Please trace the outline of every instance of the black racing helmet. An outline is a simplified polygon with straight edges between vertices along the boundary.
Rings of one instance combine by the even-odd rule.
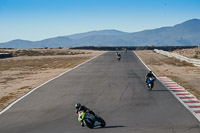
[[[82,106],[81,105],[80,103],[76,103],[75,106],[76,109],[78,109]]]

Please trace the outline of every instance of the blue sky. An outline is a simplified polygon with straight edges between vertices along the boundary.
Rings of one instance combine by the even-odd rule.
[[[53,37],[61,36],[84,32],[95,30],[114,29],[123,31],[128,32],[135,32],[144,30],[157,28],[167,26],[172,26],[176,24],[181,23],[187,20],[195,18],[200,19],[200,0],[0,0],[0,42],[4,42],[9,41],[15,39],[21,39],[35,41]]]

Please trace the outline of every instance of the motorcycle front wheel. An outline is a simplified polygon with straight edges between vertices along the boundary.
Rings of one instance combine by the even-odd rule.
[[[151,92],[154,85],[152,82],[149,87],[149,88]]]
[[[102,128],[106,126],[106,122],[100,117],[99,118],[99,122],[102,124],[100,125]]]

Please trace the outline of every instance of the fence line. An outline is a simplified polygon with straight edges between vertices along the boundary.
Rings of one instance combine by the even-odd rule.
[[[191,63],[195,65],[196,66],[200,66],[200,60],[188,58],[184,56],[173,53],[168,52],[166,51],[155,49],[154,50],[155,52],[160,54],[165,55],[169,57],[174,57],[180,60],[185,61],[189,63]]]

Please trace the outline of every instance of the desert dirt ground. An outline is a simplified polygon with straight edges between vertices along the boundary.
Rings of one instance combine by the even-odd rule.
[[[174,53],[185,56],[189,58],[200,59],[200,47],[195,47],[197,48],[187,49],[183,49],[172,51]]]
[[[101,51],[78,50],[54,49],[48,50],[38,49],[34,50],[24,51],[25,50],[1,50],[1,52],[10,52],[12,51],[15,57],[10,58],[0,59],[0,111],[2,110],[8,105],[20,97],[24,95],[32,89],[49,80],[74,67],[88,60],[93,57],[102,53]]]
[[[197,97],[199,100],[200,98],[200,88],[199,84],[200,78],[200,67],[196,67],[189,63],[178,60],[174,58],[170,58],[166,56],[158,54],[153,51],[149,50],[145,50],[141,51],[136,51],[136,52],[139,56],[152,71],[158,76],[166,76],[170,78],[177,83],[182,86]]]

